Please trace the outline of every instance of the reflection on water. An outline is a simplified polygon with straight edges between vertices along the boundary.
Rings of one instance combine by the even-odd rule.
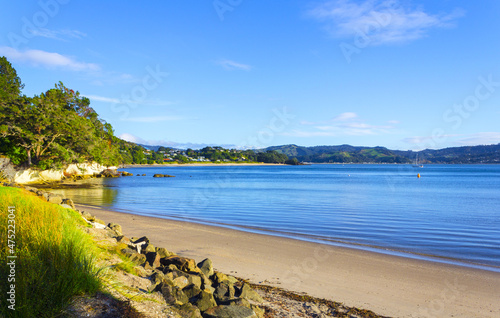
[[[94,178],[90,179],[73,181],[66,181],[57,185],[57,188],[54,185],[46,190],[53,193],[60,194],[67,198],[71,198],[76,204],[84,204],[100,206],[111,206],[116,203],[116,199],[118,192],[118,190],[107,185],[105,179],[101,178]]]

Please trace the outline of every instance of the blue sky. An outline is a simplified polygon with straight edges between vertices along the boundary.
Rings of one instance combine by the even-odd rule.
[[[26,85],[24,93],[30,97],[45,91],[60,81],[90,98],[92,107],[115,128],[115,134],[129,140],[152,144],[195,147],[210,144],[244,147],[261,147],[293,143],[305,146],[347,144],[417,150],[427,148],[500,143],[500,43],[497,34],[500,29],[500,2],[493,0],[475,2],[462,0],[420,1],[301,0],[281,1],[218,0],[148,1],[143,2],[105,1],[43,0],[26,2],[3,1],[0,16],[0,56],[7,56]]]

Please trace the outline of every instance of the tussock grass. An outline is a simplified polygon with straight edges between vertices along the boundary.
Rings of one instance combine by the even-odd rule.
[[[83,221],[76,211],[50,204],[20,189],[0,187],[0,254],[2,260],[0,264],[1,281],[0,316],[11,317],[56,317],[70,302],[74,295],[95,293],[102,288],[99,270],[95,267],[94,258],[96,247],[89,235],[85,234],[78,225],[84,225]],[[8,255],[12,255],[9,249],[8,232],[8,206],[15,206],[15,253],[16,257],[15,276],[15,283],[7,282],[10,269],[7,265]],[[5,300],[11,284],[15,284],[15,312],[7,307],[11,304]]]

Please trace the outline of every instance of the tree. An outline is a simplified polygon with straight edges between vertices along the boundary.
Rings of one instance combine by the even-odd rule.
[[[7,60],[5,56],[1,56],[0,59],[0,101],[8,101],[19,98],[21,94],[21,90],[24,88],[24,84],[22,84],[21,80],[17,74],[16,70],[12,67],[11,63]]]

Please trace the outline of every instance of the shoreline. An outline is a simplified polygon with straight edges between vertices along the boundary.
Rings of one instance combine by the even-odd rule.
[[[225,229],[254,234],[280,238],[323,245],[362,251],[372,252],[373,253],[411,259],[456,266],[493,272],[500,273],[500,266],[489,265],[480,263],[468,262],[464,260],[451,258],[443,256],[419,253],[415,253],[393,249],[387,247],[332,240],[321,240],[308,235],[296,233],[290,233],[278,231],[274,231],[257,227],[233,225],[228,223],[202,221],[192,218],[173,217],[163,216],[158,216],[143,214],[138,214],[133,211],[129,210],[107,208],[99,206],[82,204],[75,205],[92,209],[98,209],[118,213],[122,213],[134,216],[139,216],[175,222],[178,222]]]
[[[117,169],[135,168],[160,167],[167,167],[196,166],[287,166],[286,164],[270,163],[187,163],[183,164],[175,163],[170,164],[128,164],[120,165]]]
[[[77,205],[78,209],[86,211],[106,221],[120,224],[127,236],[147,236],[156,245],[166,247],[183,256],[198,260],[209,256],[220,270],[249,280],[254,283],[279,287],[296,292],[343,303],[348,306],[358,307],[372,310],[378,314],[399,317],[426,316],[472,316],[495,317],[500,315],[500,305],[496,302],[500,294],[500,274],[496,272],[444,263],[405,257],[340,246],[335,246],[283,237],[260,234],[210,225],[144,216],[108,210],[100,207]]]

